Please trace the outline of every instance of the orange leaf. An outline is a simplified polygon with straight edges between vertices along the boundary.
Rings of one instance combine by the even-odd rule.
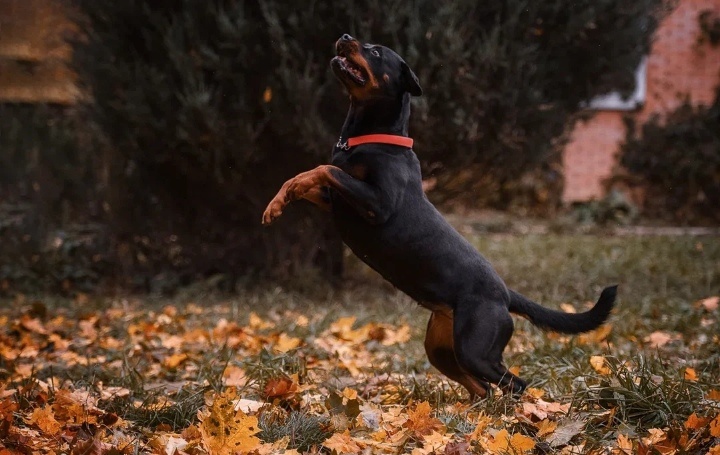
[[[272,378],[265,384],[264,393],[265,398],[287,398],[289,397],[298,391],[298,384],[288,377],[283,377],[279,378]]]
[[[617,451],[613,451],[613,453],[617,453],[621,454],[632,455],[633,453],[633,446],[632,442],[629,437],[623,434],[618,434],[617,441]]]
[[[403,426],[414,432],[415,436],[427,435],[431,434],[434,430],[442,428],[443,424],[437,419],[430,416],[431,408],[428,402],[424,401],[417,405],[414,410],[408,411],[408,419]]]
[[[175,354],[168,357],[163,360],[163,365],[171,369],[175,369],[188,358],[188,355],[184,353]]]
[[[363,450],[358,443],[350,435],[349,430],[345,430],[345,433],[335,433],[323,443],[325,447],[339,454],[358,453]]]
[[[558,427],[558,422],[552,421],[545,419],[540,422],[537,426],[538,430],[537,436],[540,437],[553,433]]]
[[[710,433],[713,437],[720,438],[720,414],[718,414],[715,418],[710,424]]]
[[[199,427],[203,444],[208,451],[215,455],[232,455],[239,452],[244,453],[254,450],[260,445],[260,440],[254,435],[260,431],[257,418],[253,416],[247,416],[241,411],[235,411],[233,401],[236,397],[235,389],[230,389],[229,391],[216,397],[210,408],[204,412],[199,413],[201,420]]]
[[[507,430],[503,429],[497,433],[492,441],[488,443],[486,449],[495,454],[503,454],[507,453],[518,454],[524,454],[534,449],[535,443],[531,438],[517,433],[510,436]]]
[[[720,390],[718,390],[714,389],[714,390],[709,391],[707,395],[706,396],[707,399],[715,401],[720,401]]]
[[[30,423],[33,423],[38,426],[42,432],[48,435],[54,435],[58,433],[62,426],[55,418],[55,416],[51,408],[47,407],[45,408],[38,408],[34,410],[30,418]]]
[[[689,367],[685,369],[684,375],[684,379],[688,381],[693,381],[693,382],[697,381],[697,374],[695,370],[696,369],[690,368]]]
[[[263,100],[265,103],[269,103],[272,99],[272,90],[270,87],[266,87],[266,88],[263,93]]]
[[[696,413],[693,413],[687,420],[685,423],[685,428],[690,429],[698,430],[699,429],[705,428],[710,421],[710,418],[703,417],[703,418],[699,417]]]
[[[713,296],[701,300],[697,302],[698,306],[699,306],[710,312],[717,310],[720,305],[720,296]]]
[[[604,356],[590,356],[590,363],[594,370],[598,373],[602,375],[608,375],[612,372],[607,365],[606,360]]]

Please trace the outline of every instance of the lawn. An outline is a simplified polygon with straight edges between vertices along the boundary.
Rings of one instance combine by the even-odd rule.
[[[310,281],[303,284],[304,293],[272,286],[228,296],[187,289],[173,298],[130,297],[106,298],[78,295],[73,299],[21,296],[0,303],[0,455],[20,453],[126,454],[141,453],[412,453],[417,454],[508,453],[720,453],[720,265],[720,238],[713,236],[613,236],[566,234],[518,235],[482,234],[469,230],[464,232],[490,260],[511,287],[546,305],[574,311],[587,308],[605,285],[620,284],[618,306],[608,324],[594,332],[574,337],[541,332],[520,318],[505,357],[508,364],[531,384],[520,400],[496,392],[484,400],[470,403],[464,390],[443,378],[427,363],[422,344],[428,313],[350,258],[346,286],[340,290]]]

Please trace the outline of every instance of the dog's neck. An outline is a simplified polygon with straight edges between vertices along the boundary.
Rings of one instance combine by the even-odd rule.
[[[340,135],[343,142],[352,137],[370,134],[386,134],[399,135],[407,137],[410,112],[410,93],[405,93],[399,98],[385,98],[362,101],[351,99],[351,105]]]

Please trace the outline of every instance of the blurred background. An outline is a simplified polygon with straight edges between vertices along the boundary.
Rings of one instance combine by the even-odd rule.
[[[266,277],[282,280],[311,276],[334,280],[343,274],[344,248],[327,217],[303,203],[294,204],[276,225],[264,229],[259,223],[264,207],[285,179],[327,161],[348,107],[347,97],[328,69],[334,42],[343,32],[396,49],[417,73],[426,95],[414,100],[411,130],[433,202],[457,217],[502,213],[534,222],[605,225],[717,226],[720,219],[720,0],[506,0],[494,2],[459,1],[310,1],[291,6],[278,0],[0,0],[0,293],[117,290],[165,292],[200,281],[228,291]]]

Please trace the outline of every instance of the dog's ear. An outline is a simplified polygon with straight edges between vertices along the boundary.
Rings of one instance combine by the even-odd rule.
[[[407,91],[413,96],[421,96],[423,92],[420,86],[419,80],[415,74],[410,68],[407,63],[403,61],[401,64],[402,68],[402,74],[405,86]]]

